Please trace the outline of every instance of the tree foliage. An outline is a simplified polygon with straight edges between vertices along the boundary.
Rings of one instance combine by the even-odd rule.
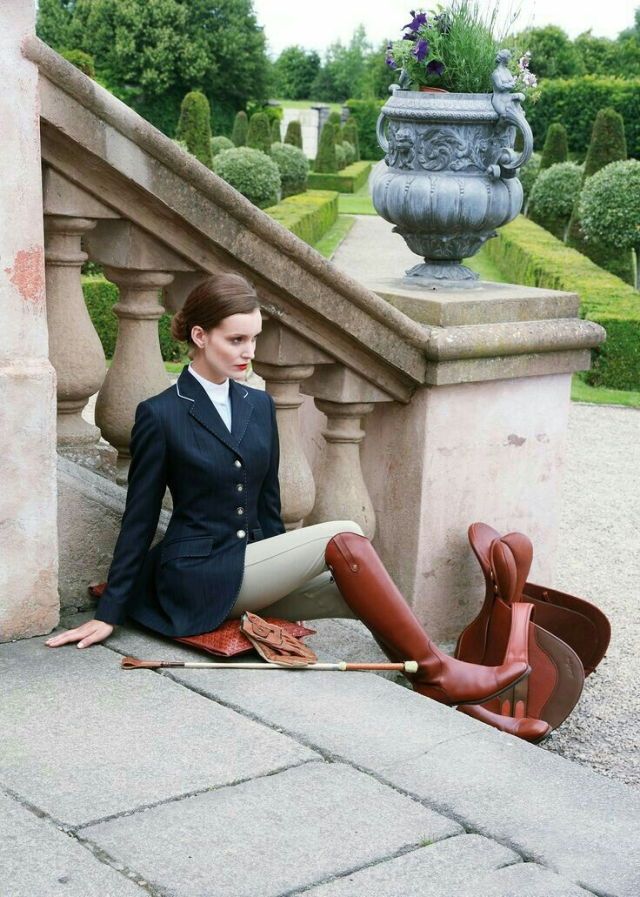
[[[221,122],[228,121],[235,110],[244,107],[249,97],[263,98],[266,93],[267,62],[264,33],[257,23],[251,0],[85,0],[41,0],[38,18],[38,34],[51,42],[54,49],[81,49],[94,57],[98,77],[120,96],[168,133],[174,132],[182,97],[192,89],[199,89],[207,96]],[[60,7],[67,19],[60,18]]]
[[[316,51],[307,51],[296,45],[284,49],[273,65],[273,89],[276,96],[292,100],[307,99],[311,98],[311,87],[321,67],[321,60]]]
[[[566,78],[576,76],[584,73],[584,66],[581,58],[576,48],[565,31],[557,26],[550,25],[544,27],[527,29],[516,37],[517,44],[531,53],[530,69],[539,78]]]
[[[640,250],[640,161],[633,159],[625,161],[614,162],[606,166],[586,181],[581,197],[580,212],[583,231],[589,240],[602,242],[608,245]]]
[[[579,193],[582,180],[582,169],[573,162],[561,162],[541,171],[534,183],[530,196],[529,218],[544,227],[560,239],[564,239],[566,229],[572,213],[575,197]]]

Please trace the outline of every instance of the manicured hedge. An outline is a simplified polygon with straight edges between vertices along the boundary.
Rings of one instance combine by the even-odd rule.
[[[288,197],[278,204],[264,210],[271,217],[307,243],[311,245],[315,244],[336,221],[338,214],[338,194],[333,191],[309,190],[305,193]]]
[[[113,311],[113,305],[118,301],[119,291],[116,285],[102,277],[82,277],[82,287],[85,300],[90,317],[103,346],[104,351],[107,358],[112,358],[115,350],[118,327],[118,319]],[[164,314],[159,320],[158,325],[160,344],[163,361],[179,361],[184,354],[184,346],[173,339],[170,333],[171,314]]]
[[[612,77],[584,76],[572,79],[545,79],[541,82],[538,102],[526,104],[526,114],[533,131],[535,147],[541,147],[549,125],[553,122],[561,122],[567,130],[570,151],[581,155],[585,154],[590,143],[592,127],[599,110],[608,107],[615,109],[624,119],[628,155],[640,159],[640,79],[623,79]]]
[[[370,161],[360,161],[348,165],[339,172],[327,173],[309,172],[309,187],[318,190],[333,190],[343,193],[353,193],[360,189],[367,181],[372,165]]]
[[[640,292],[597,266],[586,257],[566,246],[542,228],[520,215],[515,221],[498,231],[498,237],[485,245],[487,253],[502,271],[507,272],[514,283],[538,287],[544,287],[578,293],[581,300],[581,316],[602,325],[607,330],[607,341],[594,352],[594,366],[585,377],[588,383],[616,389],[640,390]]]

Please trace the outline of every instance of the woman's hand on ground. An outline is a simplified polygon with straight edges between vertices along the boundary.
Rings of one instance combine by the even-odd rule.
[[[114,629],[114,626],[105,622],[93,619],[76,628],[65,631],[48,639],[45,644],[50,647],[58,647],[70,643],[77,642],[77,648],[84,648],[102,641],[110,636]]]

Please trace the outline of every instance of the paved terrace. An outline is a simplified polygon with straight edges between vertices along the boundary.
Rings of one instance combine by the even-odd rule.
[[[615,622],[612,651],[588,686],[574,716],[551,738],[551,751],[517,742],[376,675],[300,672],[121,671],[121,655],[183,659],[203,656],[129,627],[119,629],[106,646],[50,650],[40,637],[0,646],[0,860],[2,897],[170,897],[527,897],[637,897],[640,891],[638,790],[595,771],[637,783],[635,745],[639,703],[628,674],[636,654],[633,625],[626,624],[638,579],[636,472],[640,411],[575,406],[572,415],[557,584],[600,601]],[[312,642],[323,656],[371,653],[355,622],[324,622]],[[585,766],[556,755],[554,749],[579,758]]]

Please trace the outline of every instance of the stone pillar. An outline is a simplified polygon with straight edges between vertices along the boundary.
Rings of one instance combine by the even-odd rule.
[[[361,467],[360,446],[366,434],[361,427],[361,420],[373,411],[377,402],[390,402],[389,396],[353,372],[340,365],[333,364],[320,368],[305,386],[305,391],[314,396],[316,406],[327,418],[326,428],[322,430],[326,445],[316,476],[316,503],[304,523],[312,524],[330,520],[351,519],[358,523],[369,538],[373,538],[376,528],[376,517]]]
[[[531,581],[553,586],[553,566],[558,530],[558,502],[565,450],[572,372],[590,367],[590,348],[602,341],[604,334],[600,326],[578,318],[579,299],[573,294],[501,284],[478,283],[466,288],[435,284],[428,288],[398,280],[393,289],[389,280],[377,291],[425,326],[425,352],[428,362],[426,385],[417,390],[410,403],[378,406],[367,422],[367,435],[362,452],[364,476],[370,488],[378,522],[375,544],[399,588],[437,639],[452,640],[476,614],[484,594],[484,581],[467,542],[467,529],[473,521],[487,522],[500,532],[522,531],[532,539],[535,550]]]
[[[82,412],[89,398],[100,389],[106,373],[106,362],[102,345],[90,319],[84,299],[81,282],[81,266],[88,257],[81,249],[81,237],[95,226],[95,221],[83,218],[47,215],[44,220],[47,239],[45,256],[46,263],[47,315],[49,334],[49,356],[57,375],[58,420],[57,427],[58,449],[72,454],[95,447],[100,437],[99,429],[82,419]]]
[[[103,436],[118,451],[117,468],[117,482],[125,483],[130,460],[129,443],[137,406],[141,401],[166,389],[170,384],[161,355],[157,324],[164,311],[158,300],[158,292],[172,280],[172,274],[164,272],[131,270],[106,267],[105,276],[117,285],[120,291],[120,300],[113,308],[119,320],[117,343],[113,359],[97,398],[95,418]]]
[[[0,120],[4,124],[0,144],[1,200],[4,222],[0,230],[0,505],[0,642],[49,632],[57,623],[59,614],[57,587],[58,561],[56,507],[55,373],[49,359],[46,314],[38,87],[38,68],[20,54],[21,41],[35,32],[35,5],[21,0],[5,0],[0,37]]]
[[[264,321],[262,335],[258,341],[254,366],[257,373],[264,378],[267,390],[272,396],[275,402],[280,444],[280,462],[279,473],[282,507],[282,516],[287,530],[298,528],[313,507],[315,499],[315,483],[309,462],[303,450],[303,442],[300,430],[299,409],[304,400],[300,392],[300,384],[313,374],[315,365],[329,362],[330,358],[274,321],[268,319]]]

